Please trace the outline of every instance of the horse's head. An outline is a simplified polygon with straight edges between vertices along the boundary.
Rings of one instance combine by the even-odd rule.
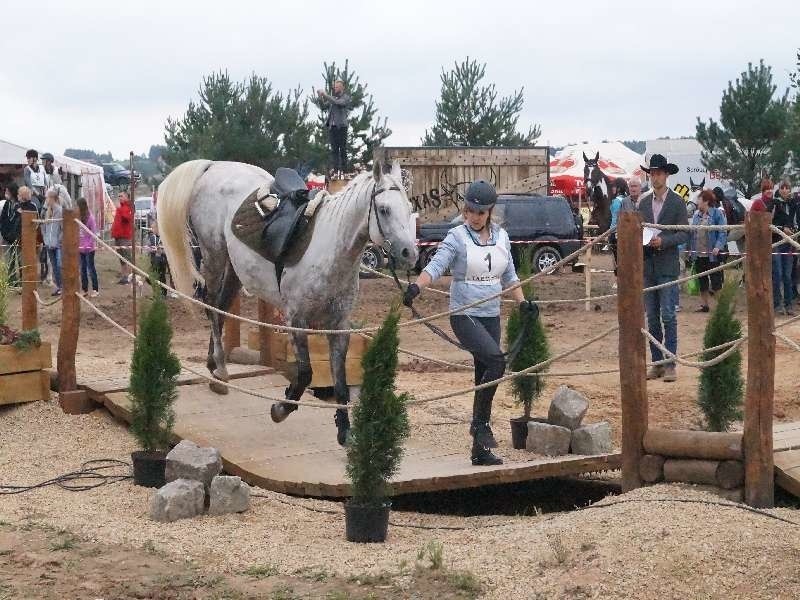
[[[705,186],[705,177],[702,179],[700,183],[694,183],[690,175],[690,190],[693,192],[698,192],[702,191]]]
[[[372,242],[383,247],[401,266],[412,267],[416,264],[418,253],[416,246],[416,236],[411,223],[412,206],[403,187],[400,163],[394,162],[390,173],[384,173],[382,160],[375,159],[373,174],[375,185],[370,199],[369,236]]]

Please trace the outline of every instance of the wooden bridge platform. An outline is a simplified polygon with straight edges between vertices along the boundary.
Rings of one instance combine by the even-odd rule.
[[[776,424],[773,429],[774,433],[773,443],[776,484],[795,496],[800,497],[800,422]]]
[[[303,407],[281,424],[272,423],[269,414],[270,402],[233,390],[226,396],[215,395],[204,383],[187,383],[179,386],[179,396],[175,403],[176,421],[174,431],[177,439],[188,439],[200,445],[217,447],[221,452],[225,471],[239,476],[248,483],[277,492],[308,496],[342,498],[349,495],[349,483],[345,476],[346,453],[336,442],[332,410]],[[408,440],[400,471],[394,481],[394,494],[457,489],[554,477],[569,476],[620,468],[621,457],[619,453],[594,456],[572,455],[520,462],[511,462],[495,467],[473,467],[468,458],[468,447],[454,453],[413,439]],[[280,374],[272,373],[240,378],[236,383],[243,387],[259,390],[274,397],[282,397],[286,381]],[[90,391],[90,395],[101,402],[117,417],[127,422],[130,417],[127,393],[112,387],[104,392]]]

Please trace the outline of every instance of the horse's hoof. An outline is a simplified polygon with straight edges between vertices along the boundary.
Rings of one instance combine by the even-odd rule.
[[[229,388],[222,383],[214,381],[209,381],[209,388],[217,394],[221,395],[225,395],[229,393]]]
[[[350,440],[350,425],[349,416],[345,410],[337,410],[335,414],[335,423],[337,427],[337,441],[340,446],[346,446]]]
[[[275,403],[271,405],[270,411],[270,415],[273,422],[279,423],[285,420],[293,411],[297,409],[296,405],[281,403]]]

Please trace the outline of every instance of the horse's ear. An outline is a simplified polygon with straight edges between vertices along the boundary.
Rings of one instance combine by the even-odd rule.
[[[376,182],[380,182],[382,178],[382,174],[383,166],[381,159],[375,159],[373,166],[373,176]]]
[[[599,160],[599,151],[597,151],[596,156],[594,160],[597,161]]]
[[[690,188],[692,188],[696,187],[696,185],[693,181],[690,175]]]
[[[402,175],[401,168],[399,162],[395,160],[392,163],[391,172],[391,176],[398,181],[402,181]]]
[[[705,185],[705,177],[704,177],[701,182],[700,185],[702,187],[706,186]]]
[[[584,162],[589,162],[589,160],[584,151],[583,154],[583,158]]]

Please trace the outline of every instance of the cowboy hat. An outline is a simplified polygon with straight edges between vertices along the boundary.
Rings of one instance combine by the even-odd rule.
[[[679,170],[678,166],[672,163],[668,163],[667,159],[662,154],[653,154],[650,158],[650,163],[648,168],[641,164],[641,169],[647,173],[650,173],[651,169],[657,169],[662,170],[671,175],[676,174]]]

